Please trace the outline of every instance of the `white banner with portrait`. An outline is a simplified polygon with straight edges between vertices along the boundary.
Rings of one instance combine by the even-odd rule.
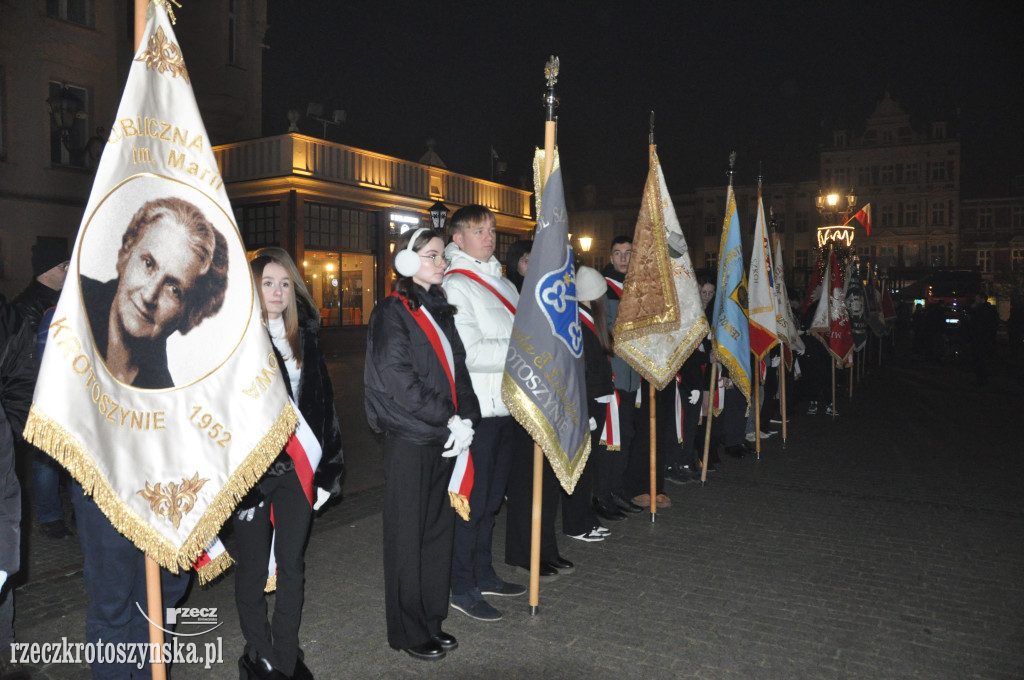
[[[67,280],[51,324],[25,437],[68,468],[117,529],[168,570],[187,568],[215,534],[238,501],[283,448],[296,422],[262,317],[245,252],[176,39],[164,10],[150,3],[145,36],[136,55],[77,236]]]

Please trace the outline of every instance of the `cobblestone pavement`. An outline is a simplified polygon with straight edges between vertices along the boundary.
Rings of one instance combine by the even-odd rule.
[[[613,535],[603,543],[582,543],[560,536],[561,553],[578,565],[575,572],[541,584],[539,614],[531,617],[526,597],[491,601],[506,614],[501,621],[483,624],[452,610],[444,628],[458,637],[461,647],[439,663],[421,663],[387,647],[384,630],[378,445],[361,427],[361,392],[339,389],[339,408],[351,441],[347,457],[360,487],[317,519],[310,542],[302,638],[308,664],[318,678],[482,678],[921,679],[1018,680],[1024,676],[1024,458],[1017,428],[1024,414],[1024,391],[1019,370],[1003,370],[985,390],[971,386],[972,375],[961,366],[934,366],[908,357],[868,372],[850,401],[843,390],[837,419],[794,413],[787,442],[766,439],[761,458],[725,459],[706,485],[667,486],[674,506],[660,510],[654,523],[646,513],[610,525]],[[83,641],[85,596],[81,586],[80,553],[76,539],[54,542],[28,535],[30,568],[27,582],[18,590],[17,629],[20,642]],[[182,663],[172,669],[171,678],[235,678],[242,644],[233,603],[231,572],[208,588],[193,587],[184,605],[216,608],[221,626],[201,640],[219,646],[223,661],[208,668]],[[89,678],[83,665],[32,666],[36,679]],[[362,362],[337,359],[331,366],[340,385],[351,385]],[[502,559],[504,530],[500,517],[495,538],[495,559]],[[502,565],[498,570],[509,580],[527,581],[526,574]]]

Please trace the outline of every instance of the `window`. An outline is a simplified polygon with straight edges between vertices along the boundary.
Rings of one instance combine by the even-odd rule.
[[[944,225],[946,220],[945,203],[940,201],[932,204],[931,217],[931,224],[934,226],[940,226]]]
[[[891,144],[893,141],[893,132],[890,130],[886,130],[882,132],[882,140],[884,144]]]
[[[705,253],[704,260],[704,269],[711,271],[717,271],[718,265],[718,252],[709,252]]]
[[[705,235],[712,236],[716,234],[721,223],[715,215],[706,215],[704,221],[704,231]]]
[[[1019,228],[1024,227],[1024,207],[1020,206],[1014,206],[1012,209],[1012,226],[1019,229]],[[0,137],[0,153],[2,153],[2,137]],[[0,135],[2,135],[2,125],[0,125]],[[0,90],[2,90],[2,81],[0,81]],[[0,116],[2,116],[2,110],[0,110]],[[0,78],[2,78],[2,73],[0,73]],[[2,103],[0,103],[0,107],[2,107]]]
[[[886,164],[881,166],[881,184],[892,184],[894,181],[894,164]]]
[[[846,130],[840,130],[838,131],[834,131],[834,147],[846,147]]]
[[[848,185],[849,170],[845,167],[833,169],[833,185],[839,187],[844,187]]]
[[[48,100],[56,110],[64,106],[65,110],[73,114],[71,129],[63,134],[51,114],[50,118],[50,156],[52,164],[81,168],[85,168],[88,164],[87,145],[89,125],[88,119],[89,101],[88,91],[83,88],[52,81],[49,84],[49,95]]]
[[[903,180],[904,183],[916,183],[920,181],[919,165],[916,163],[909,163],[904,166],[903,173],[904,173]]]
[[[945,266],[946,262],[946,255],[945,251],[946,249],[944,245],[931,245],[929,249],[929,258],[931,266],[936,267]]]
[[[1024,247],[1019,246],[1011,248],[1011,272],[1020,272],[1024,271]]]
[[[862,166],[858,168],[858,184],[861,186],[867,186],[871,184],[871,168],[868,166]]]
[[[806,268],[808,265],[808,255],[809,251],[806,249],[795,249],[795,267],[802,268]]]
[[[937,161],[930,163],[931,168],[930,173],[930,181],[946,181],[947,177],[945,161]]]
[[[779,234],[785,233],[786,225],[785,214],[778,214],[774,216],[774,222],[775,232]]]
[[[978,249],[976,263],[982,273],[991,273],[992,269],[992,251],[989,249]]]
[[[936,122],[932,124],[932,135],[933,139],[940,140],[946,138],[946,126],[945,122]]]
[[[235,217],[247,250],[253,250],[267,246],[280,246],[280,203],[270,203],[258,205],[244,205],[234,209]]]
[[[893,226],[893,210],[891,204],[882,204],[880,212],[880,225],[886,227]]]
[[[904,205],[903,220],[903,226],[908,227],[917,227],[919,224],[919,206],[915,203],[908,203]]]
[[[510,246],[519,238],[518,234],[501,232],[496,232],[496,246],[494,254],[500,262],[504,263],[506,255]],[[575,255],[583,255],[582,250]]]
[[[86,27],[92,27],[92,9],[90,0],[47,0],[47,16],[58,19]]]
[[[809,216],[807,212],[797,211],[795,219],[795,231],[799,233],[807,232],[809,228]]]
[[[991,207],[983,207],[979,208],[978,219],[978,226],[982,229],[991,229],[993,226],[993,212]]]
[[[339,214],[340,210],[338,207],[306,202],[304,206],[305,220],[305,249],[320,248],[338,248],[340,224]]]

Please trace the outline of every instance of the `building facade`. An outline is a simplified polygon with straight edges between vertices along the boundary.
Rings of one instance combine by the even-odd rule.
[[[129,0],[24,0],[0,3],[0,294],[10,298],[22,290],[31,278],[31,247],[40,239],[52,239],[72,247],[91,188],[98,159],[113,123],[134,52],[133,2]],[[266,0],[206,0],[177,9],[177,33],[212,144],[259,136],[261,125],[262,38],[266,27]]]

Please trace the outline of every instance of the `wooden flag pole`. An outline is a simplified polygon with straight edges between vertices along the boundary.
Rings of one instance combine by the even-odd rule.
[[[650,503],[651,523],[655,522],[657,510],[656,489],[656,464],[657,442],[656,427],[657,423],[656,412],[656,393],[654,383],[649,383],[649,408],[650,414],[649,419],[650,435],[649,439],[650,443],[649,469],[650,481]]]
[[[544,456],[540,445],[535,441],[534,446],[531,536],[529,595],[530,615],[538,614],[539,596],[540,540],[541,528],[542,482]],[[559,68],[559,59],[552,55],[545,65],[545,76],[547,84],[547,91],[544,97],[544,104],[546,111],[544,150],[545,154],[541,182],[542,191],[552,171],[554,158],[556,131],[556,122],[554,113],[558,103],[554,88],[557,79]]]
[[[707,477],[711,431],[713,420],[713,412],[714,396],[717,385],[717,363],[712,362],[712,366],[710,388],[710,394],[708,404],[707,422],[706,426],[701,481],[702,486],[706,483]]]
[[[787,418],[786,385],[785,356],[786,349],[784,347],[781,352],[781,358],[779,366],[780,402],[780,409],[782,424],[782,436],[783,446],[785,446],[788,431]]]
[[[530,615],[536,615],[538,611],[539,597],[540,543],[541,537],[540,533],[542,500],[542,479],[544,459],[543,452],[540,445],[534,442],[531,533],[529,595]]]
[[[761,410],[759,406],[760,402],[760,374],[761,360],[755,360],[755,387],[753,404],[752,405],[755,409],[755,425],[756,459],[759,460],[761,451],[761,439],[760,434],[761,430],[760,421],[760,414]]]
[[[148,617],[149,625],[149,641],[152,649],[156,648],[162,650],[164,641],[163,632],[160,627],[163,623],[162,595],[160,573],[160,567],[150,556],[146,555],[145,560],[145,567]],[[146,10],[150,0],[134,0],[134,36],[135,52],[137,52],[144,36],[146,23]],[[153,680],[166,680],[166,668],[161,654],[150,658],[151,664],[151,676]]]

